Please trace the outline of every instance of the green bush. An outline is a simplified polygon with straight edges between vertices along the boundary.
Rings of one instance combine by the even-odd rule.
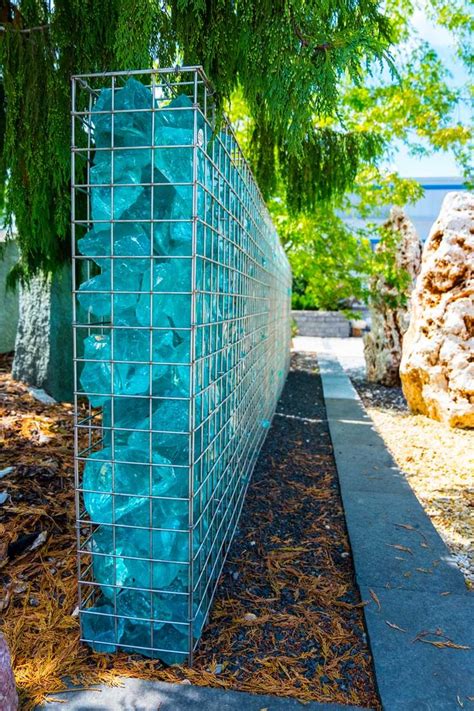
[[[331,209],[320,208],[314,213],[293,218],[276,204],[271,209],[290,261],[293,273],[293,290],[292,305],[294,309],[340,310],[346,308],[354,301],[366,301],[368,296],[368,282],[372,253],[369,240],[358,234],[354,234],[347,226]]]

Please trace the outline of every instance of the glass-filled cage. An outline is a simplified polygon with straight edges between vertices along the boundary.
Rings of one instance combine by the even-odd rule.
[[[81,638],[99,652],[132,651],[170,663],[190,662],[210,609],[217,582],[237,524],[250,477],[284,382],[289,364],[291,275],[289,265],[251,172],[227,122],[216,115],[209,83],[199,67],[76,76],[72,81],[72,223],[74,259],[75,462]]]

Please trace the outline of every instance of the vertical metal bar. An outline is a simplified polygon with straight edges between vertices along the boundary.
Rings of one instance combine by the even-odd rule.
[[[114,233],[115,217],[114,192],[115,180],[115,153],[114,149],[115,143],[115,105],[116,77],[111,78],[111,148],[110,205],[110,252],[111,258],[110,265],[111,269],[110,300],[111,325],[110,332],[110,377],[111,381],[110,386],[111,397],[110,402],[110,420],[111,466],[111,484],[112,524],[112,549],[115,556],[117,550],[116,539],[116,491],[115,480],[116,468],[115,445],[115,374],[114,369],[115,347],[114,329],[115,323],[114,315],[115,287]],[[114,640],[118,642],[117,590],[117,558],[113,557],[113,575],[114,583],[113,600],[114,622]]]
[[[195,70],[194,74],[193,99],[193,162],[192,215],[191,284],[191,321],[190,344],[190,379],[191,395],[189,411],[190,452],[189,471],[189,533],[188,548],[189,552],[188,591],[189,595],[188,604],[189,634],[188,646],[189,654],[189,664],[192,665],[193,659],[194,598],[193,594],[194,580],[194,565],[193,548],[194,526],[194,474],[195,446],[194,442],[195,432],[195,358],[196,323],[196,251],[198,208],[198,130],[197,122],[198,114],[197,110],[198,102],[198,75]]]
[[[150,191],[150,273],[150,320],[149,343],[149,358],[150,362],[149,371],[149,469],[149,505],[150,527],[149,542],[150,560],[149,564],[150,572],[150,593],[151,637],[151,648],[155,649],[154,636],[154,568],[153,527],[154,523],[153,514],[154,499],[152,498],[153,492],[153,437],[152,433],[153,425],[153,365],[154,361],[153,350],[153,329],[154,319],[153,302],[154,280],[154,208],[155,176],[154,166],[155,162],[155,120],[156,110],[155,87],[156,75],[152,73],[151,78],[151,172],[150,180],[151,184]]]
[[[75,202],[76,198],[75,191],[76,155],[73,149],[71,155],[71,222],[72,286],[73,354],[73,397],[74,401],[73,410],[74,446],[74,470],[75,492],[76,532],[76,550],[80,551],[80,540],[81,534],[79,520],[80,515],[79,472],[79,463],[77,459],[77,453],[79,449],[78,440],[78,432],[77,359],[76,299],[75,295],[76,287],[76,226],[75,221],[76,217]],[[76,143],[76,79],[71,79],[71,143],[74,150]],[[77,552],[77,570],[78,580],[81,580],[81,557]],[[80,610],[82,606],[82,589],[79,583],[78,588],[78,604]]]

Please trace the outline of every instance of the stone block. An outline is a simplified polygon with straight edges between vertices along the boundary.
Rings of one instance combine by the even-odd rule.
[[[42,389],[59,401],[71,401],[73,396],[72,337],[72,304],[71,267],[65,266],[54,275],[47,278],[39,276],[33,278],[28,287],[20,288],[19,320],[15,345],[15,354],[12,371],[13,378]]]
[[[317,337],[330,337],[345,338],[350,336],[350,322],[343,313],[338,312],[299,310],[294,310],[291,317],[296,321],[298,329],[298,335],[302,336]]]
[[[18,290],[12,291],[6,291],[6,280],[8,273],[18,259],[18,249],[15,241],[10,241],[6,244],[2,244],[3,240],[0,234],[0,246],[2,250],[0,257],[0,353],[8,353],[14,350],[18,320],[19,306],[19,297]]]

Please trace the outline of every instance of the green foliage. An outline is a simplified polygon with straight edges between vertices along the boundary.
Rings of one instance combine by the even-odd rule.
[[[293,309],[311,309],[334,310],[343,309],[355,300],[366,300],[368,296],[367,278],[369,273],[372,251],[368,240],[352,233],[343,220],[327,209],[318,209],[311,216],[303,215],[296,218],[289,216],[281,202],[275,201],[271,206],[272,215],[288,255],[293,273]]]
[[[365,162],[372,162],[374,158],[382,153],[383,143],[380,137],[373,133],[356,131],[341,133],[325,128],[321,128],[314,131],[303,143],[301,156],[294,156],[285,151],[281,152],[280,160],[283,183],[286,187],[286,203],[290,212],[294,214],[304,211],[313,211],[322,203],[334,198],[341,197],[353,186],[358,173]],[[325,179],[321,180],[322,175]]]
[[[474,32],[474,14],[471,0],[430,0],[428,8],[435,22],[451,31],[456,41],[458,55],[464,62],[468,71],[474,72],[474,50],[472,40],[472,36]]]
[[[253,162],[264,194],[269,197],[280,183],[287,184],[292,209],[311,209],[318,199],[345,191],[363,162],[376,157],[380,145],[374,137],[318,124],[322,118],[337,114],[340,82],[347,75],[358,85],[374,62],[392,63],[388,52],[393,31],[387,18],[381,13],[379,0],[291,0],[275,3],[268,0],[172,0],[166,4],[152,0],[55,0],[54,4],[38,0],[1,2],[3,29],[0,54],[6,107],[4,141],[0,162],[0,171],[9,173],[6,189],[7,219],[11,227],[14,219],[21,252],[21,264],[13,275],[25,280],[37,270],[52,271],[68,257],[69,231],[69,82],[71,74],[151,67],[154,62],[166,67],[177,63],[202,64],[215,87],[218,106],[222,106],[236,87],[240,86],[252,121]]]
[[[467,182],[473,179],[473,127],[464,123],[459,118],[459,107],[469,108],[465,98],[466,87],[461,88],[453,87],[450,73],[437,54],[426,42],[421,39],[409,47],[403,46],[397,50],[398,65],[403,68],[397,81],[385,81],[363,86],[349,86],[342,99],[340,116],[347,128],[373,132],[383,139],[390,155],[390,147],[395,140],[402,141],[413,156],[424,156],[443,151],[452,150]]]
[[[150,0],[61,0],[54,3],[54,10],[50,11],[45,3],[38,0],[22,0],[16,6],[12,5],[1,43],[1,57],[6,115],[2,164],[9,171],[6,186],[7,222],[12,229],[13,221],[21,253],[21,261],[10,274],[10,282],[17,280],[25,281],[39,269],[46,273],[55,270],[69,255],[70,187],[70,78],[73,73],[107,70],[111,67],[130,68],[151,66],[152,56],[160,29],[156,23],[156,4]],[[163,33],[163,46],[165,55],[167,50],[166,37]],[[142,27],[147,31],[145,37],[141,32]]]
[[[373,228],[373,233],[379,240],[377,247],[372,253],[367,263],[367,272],[369,289],[367,294],[369,302],[374,305],[383,303],[387,308],[394,309],[407,305],[411,275],[398,264],[397,253],[400,241],[400,233],[384,225]],[[382,291],[379,287],[383,283],[385,287]]]

